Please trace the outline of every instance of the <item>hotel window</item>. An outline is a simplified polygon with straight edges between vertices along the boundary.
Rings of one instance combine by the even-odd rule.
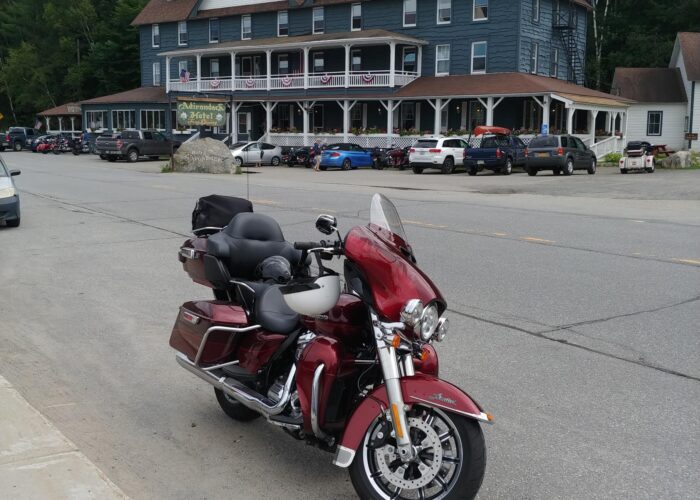
[[[243,15],[241,18],[241,40],[248,40],[252,38],[252,21],[250,15]]]
[[[663,113],[662,111],[648,111],[647,128],[647,136],[658,136],[662,135]]]
[[[531,47],[530,73],[537,74],[538,70],[539,48],[539,43],[535,42],[532,42]]]
[[[313,34],[323,34],[325,29],[324,14],[324,7],[317,7],[313,9],[312,19],[313,21]]]
[[[314,73],[323,73],[324,71],[324,56],[323,52],[318,52],[313,54],[313,69]]]
[[[351,51],[351,70],[354,72],[360,72],[362,69],[362,53],[360,49],[356,49]]]
[[[165,130],[165,111],[161,110],[142,110],[140,114],[141,122],[141,129],[148,129]]]
[[[283,75],[287,75],[289,72],[289,61],[288,54],[279,54],[278,57],[278,74]]]
[[[183,70],[187,72],[188,70],[188,61],[186,60],[180,60],[178,64],[178,74],[182,73]]]
[[[436,76],[445,75],[449,75],[450,61],[450,45],[436,45],[436,67],[435,72]]]
[[[440,132],[445,134],[448,130],[449,119],[448,106],[446,106],[441,109],[441,115]]]
[[[416,26],[417,22],[417,0],[404,0],[403,5],[403,27],[412,27]]]
[[[86,111],[86,121],[89,128],[93,130],[97,130],[106,128],[107,124],[107,111]]]
[[[487,42],[473,42],[472,47],[471,73],[476,74],[485,73],[486,71],[487,46]]]
[[[220,77],[220,70],[219,59],[215,58],[210,60],[210,76],[216,78]]]
[[[220,22],[218,18],[211,18],[209,21],[209,43],[218,43],[220,39]]]
[[[313,114],[312,118],[313,122],[313,127],[314,133],[323,130],[324,126],[324,104],[318,104],[313,107]]]
[[[473,0],[473,21],[483,21],[488,19],[488,0]]]
[[[403,52],[402,66],[402,70],[406,72],[417,72],[417,49],[414,47],[404,47]]]
[[[437,24],[449,24],[451,21],[451,0],[437,0]]]
[[[278,11],[278,37],[288,36],[289,30],[288,11]]]
[[[188,44],[188,36],[187,21],[179,21],[178,24],[178,45],[183,46]]]
[[[159,25],[157,24],[153,24],[152,27],[152,47],[156,48],[160,47],[160,38]]]
[[[112,129],[117,130],[131,129],[135,128],[135,110],[113,110],[112,113]]]
[[[277,119],[277,127],[283,130],[288,130],[291,128],[290,111],[290,106],[285,104],[281,104],[276,107]]]
[[[358,103],[351,108],[351,128],[355,129],[356,128],[362,128],[365,126],[364,117],[364,109],[366,105]]]
[[[416,128],[415,102],[405,102],[401,104],[400,112],[401,116],[400,119],[401,129],[406,130],[412,129]]]
[[[539,22],[540,18],[540,0],[533,0],[532,18],[534,22]]]
[[[550,76],[554,77],[558,77],[559,71],[559,49],[553,49],[551,53]]]
[[[161,84],[161,67],[160,62],[156,62],[154,63],[153,64],[153,86],[160,86]]]
[[[360,3],[354,3],[351,7],[351,30],[353,31],[362,30],[362,8]]]

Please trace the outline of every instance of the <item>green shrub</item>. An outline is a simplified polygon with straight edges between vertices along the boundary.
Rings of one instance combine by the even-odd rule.
[[[618,153],[610,153],[606,155],[605,155],[604,159],[605,163],[610,163],[617,164],[622,157],[622,154]]]
[[[173,170],[170,163],[165,163],[161,165],[161,173],[169,173],[173,172]]]

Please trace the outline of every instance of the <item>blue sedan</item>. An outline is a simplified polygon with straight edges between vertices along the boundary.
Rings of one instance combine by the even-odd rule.
[[[347,143],[330,144],[322,153],[320,167],[322,171],[332,167],[341,168],[344,170],[355,169],[359,167],[371,167],[373,160],[370,152],[355,144]]]

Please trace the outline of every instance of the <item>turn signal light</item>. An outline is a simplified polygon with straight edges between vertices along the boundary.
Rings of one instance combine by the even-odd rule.
[[[415,148],[410,148],[409,151],[409,153],[415,153]]]
[[[392,402],[392,412],[394,427],[396,434],[398,438],[403,438],[404,434],[399,417],[398,409],[396,404]]]
[[[496,151],[496,158],[499,159],[502,157],[502,152],[499,147]]]
[[[486,416],[489,422],[493,422],[494,420],[494,419],[493,415],[487,412],[486,411]]]
[[[429,152],[432,153],[441,153],[441,149],[437,148],[433,149],[429,149]]]
[[[391,341],[391,346],[396,349],[400,346],[401,342],[401,339],[399,335],[394,335],[393,339]]]

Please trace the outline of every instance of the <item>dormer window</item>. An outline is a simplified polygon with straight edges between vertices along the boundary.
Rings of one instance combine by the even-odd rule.
[[[218,18],[211,18],[209,21],[209,43],[218,43],[220,39],[220,22]]]
[[[241,40],[248,40],[252,38],[252,21],[250,15],[243,15],[241,18]]]
[[[313,34],[323,34],[325,29],[324,12],[324,7],[317,7],[313,9]]]
[[[178,45],[183,46],[188,45],[188,36],[187,21],[179,21],[178,24]]]
[[[153,24],[152,27],[152,48],[156,48],[160,47],[160,36],[159,25],[157,24]]]

